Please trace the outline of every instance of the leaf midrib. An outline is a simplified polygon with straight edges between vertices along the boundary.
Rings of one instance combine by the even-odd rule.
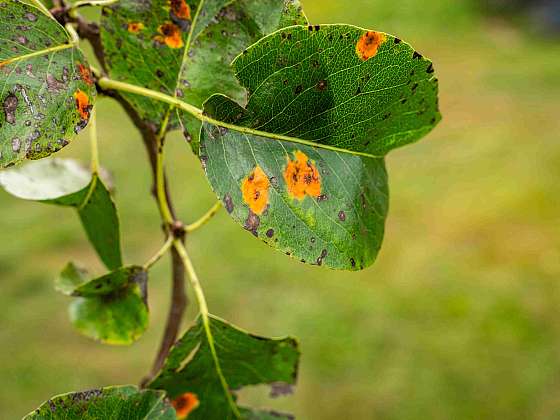
[[[26,54],[8,59],[4,61],[0,62],[0,68],[7,65],[34,57],[44,55],[72,48],[74,48],[74,44],[62,44],[57,46],[56,46]]]

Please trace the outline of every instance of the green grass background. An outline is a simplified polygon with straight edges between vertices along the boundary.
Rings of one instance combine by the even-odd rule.
[[[560,42],[544,39],[502,19],[480,17],[468,1],[303,0],[312,23],[345,22],[397,34],[433,60],[440,80],[443,123],[422,142],[391,153],[388,158],[391,192],[391,207],[385,242],[375,266],[357,274],[308,267],[268,248],[231,221],[223,211],[210,226],[192,235],[189,242],[212,312],[258,334],[299,336],[303,353],[298,387],[294,396],[268,402],[266,389],[257,387],[242,393],[245,402],[293,411],[300,420],[369,419],[560,419]],[[52,279],[69,259],[101,269],[72,211],[17,200],[0,191],[0,419],[17,419],[54,394],[112,384],[137,383],[148,369],[157,348],[168,305],[169,273],[167,260],[157,265],[150,280],[151,329],[131,348],[106,347],[75,334],[67,318],[68,299],[53,292]],[[149,195],[150,178],[140,137],[115,104],[108,100],[99,103],[102,164],[114,172],[127,263],[143,263],[159,247],[161,235],[157,210]],[[180,135],[170,138],[167,155],[174,194],[181,218],[191,222],[215,202],[199,164]],[[84,135],[60,155],[88,158],[88,142]],[[194,318],[195,310],[192,304],[184,328]]]

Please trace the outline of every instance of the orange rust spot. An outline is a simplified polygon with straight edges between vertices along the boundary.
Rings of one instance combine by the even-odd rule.
[[[80,90],[79,90],[74,93],[77,108],[82,120],[89,120],[91,108],[87,94]]]
[[[287,165],[284,171],[284,179],[287,185],[287,189],[290,196],[299,200],[303,200],[306,195],[317,198],[321,195],[321,182],[319,173],[316,167],[309,159],[306,154],[300,151],[296,151],[294,154],[295,160],[292,160],[288,157]]]
[[[89,85],[93,85],[94,82],[91,76],[91,72],[90,69],[82,64],[78,64],[78,68],[81,78],[85,83]]]
[[[127,28],[130,33],[136,34],[143,30],[145,27],[143,23],[139,22],[132,22],[128,24]]]
[[[155,40],[161,43],[164,43],[171,48],[180,48],[184,45],[183,41],[180,27],[170,22],[167,22],[158,28],[159,33],[164,36],[156,36]]]
[[[242,182],[242,193],[244,202],[247,203],[252,212],[257,215],[261,215],[267,208],[269,200],[269,195],[270,181],[266,174],[258,164],[245,180]]]
[[[364,61],[375,56],[377,53],[379,48],[386,40],[386,35],[382,33],[373,31],[368,31],[361,37],[357,43],[356,48],[356,52],[359,57]]]
[[[175,408],[177,417],[179,419],[186,419],[191,412],[196,409],[199,405],[199,400],[196,394],[188,392],[176,398],[172,402],[172,406]]]
[[[190,7],[186,2],[185,0],[170,0],[171,10],[174,14],[174,15],[180,19],[185,20],[191,20],[191,11]]]

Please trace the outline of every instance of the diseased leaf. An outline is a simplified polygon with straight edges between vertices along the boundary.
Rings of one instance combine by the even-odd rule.
[[[172,350],[161,372],[148,387],[158,389],[164,389],[173,400],[179,419],[183,413],[177,407],[184,408],[189,420],[206,419],[233,419],[233,414],[216,368],[201,319],[178,341]],[[299,353],[296,342],[293,338],[271,339],[252,335],[217,318],[210,317],[210,326],[221,370],[231,392],[250,385],[267,384],[283,388],[287,391],[296,382]],[[248,418],[255,419],[275,418],[270,414],[239,408]]]
[[[55,283],[55,288],[64,294],[76,297],[69,307],[70,319],[76,329],[86,336],[108,344],[119,345],[129,345],[138,339],[148,327],[148,314],[146,290],[147,282],[147,272],[141,267],[133,266],[121,268],[103,276],[90,280],[86,271],[71,263],[63,271]]]
[[[24,420],[97,420],[101,419],[110,420],[172,420],[176,419],[175,411],[167,399],[164,392],[151,390],[139,390],[133,386],[115,386],[65,394],[53,397],[31,413],[24,417]]]
[[[64,147],[81,130],[87,125],[96,94],[94,83],[87,63],[81,51],[72,43],[69,35],[62,26],[33,6],[16,1],[0,2],[0,168],[13,165],[25,159],[38,159],[48,156]]]
[[[97,174],[92,175],[76,161],[68,159],[48,159],[29,163],[16,168],[7,169],[0,172],[0,185],[9,193],[20,198],[76,208],[88,237],[101,259],[109,269],[113,270],[122,266],[122,262],[119,221],[116,207],[109,192]]]
[[[118,4],[105,9],[101,24],[101,32],[110,77],[178,97],[198,107],[213,93],[225,93],[243,102],[245,92],[235,78],[229,65],[236,55],[263,36],[285,26],[306,21],[296,0],[156,0],[149,2],[130,0],[121,0]],[[169,105],[138,96],[123,94],[143,119],[152,124],[157,131],[170,110]],[[189,131],[198,137],[200,122],[188,119],[183,122],[191,127]],[[171,127],[178,127],[174,112],[171,116]]]
[[[434,77],[432,63],[402,41],[387,34],[361,29],[346,24],[287,28],[260,40],[236,59],[231,66],[249,95],[245,109],[233,100],[222,95],[214,95],[204,105],[205,114],[215,119],[204,123],[201,135],[201,159],[210,183],[232,217],[246,229],[272,246],[305,262],[337,269],[359,270],[372,264],[381,246],[388,207],[388,188],[383,156],[392,149],[417,140],[431,130],[440,119],[437,103],[437,81]]]

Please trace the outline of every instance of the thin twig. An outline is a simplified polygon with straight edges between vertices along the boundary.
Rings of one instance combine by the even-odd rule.
[[[149,376],[144,379],[141,384],[147,384],[152,377],[156,375],[162,367],[171,348],[175,343],[178,336],[182,321],[188,302],[186,291],[185,269],[180,256],[175,248],[171,248],[172,276],[171,302],[162,339]],[[150,165],[153,181],[152,193],[157,202],[157,134],[155,128],[144,121],[128,102],[118,93],[105,92],[119,103],[141,134]],[[86,21],[79,16],[71,17],[66,13],[57,16],[57,20],[71,21],[77,24],[77,31],[80,37],[87,40],[91,45],[95,55],[106,74],[107,68],[98,25]],[[163,187],[171,216],[176,220],[173,204],[165,174],[163,174]],[[167,241],[171,235],[168,226],[162,226]],[[179,222],[175,223],[180,226]]]

